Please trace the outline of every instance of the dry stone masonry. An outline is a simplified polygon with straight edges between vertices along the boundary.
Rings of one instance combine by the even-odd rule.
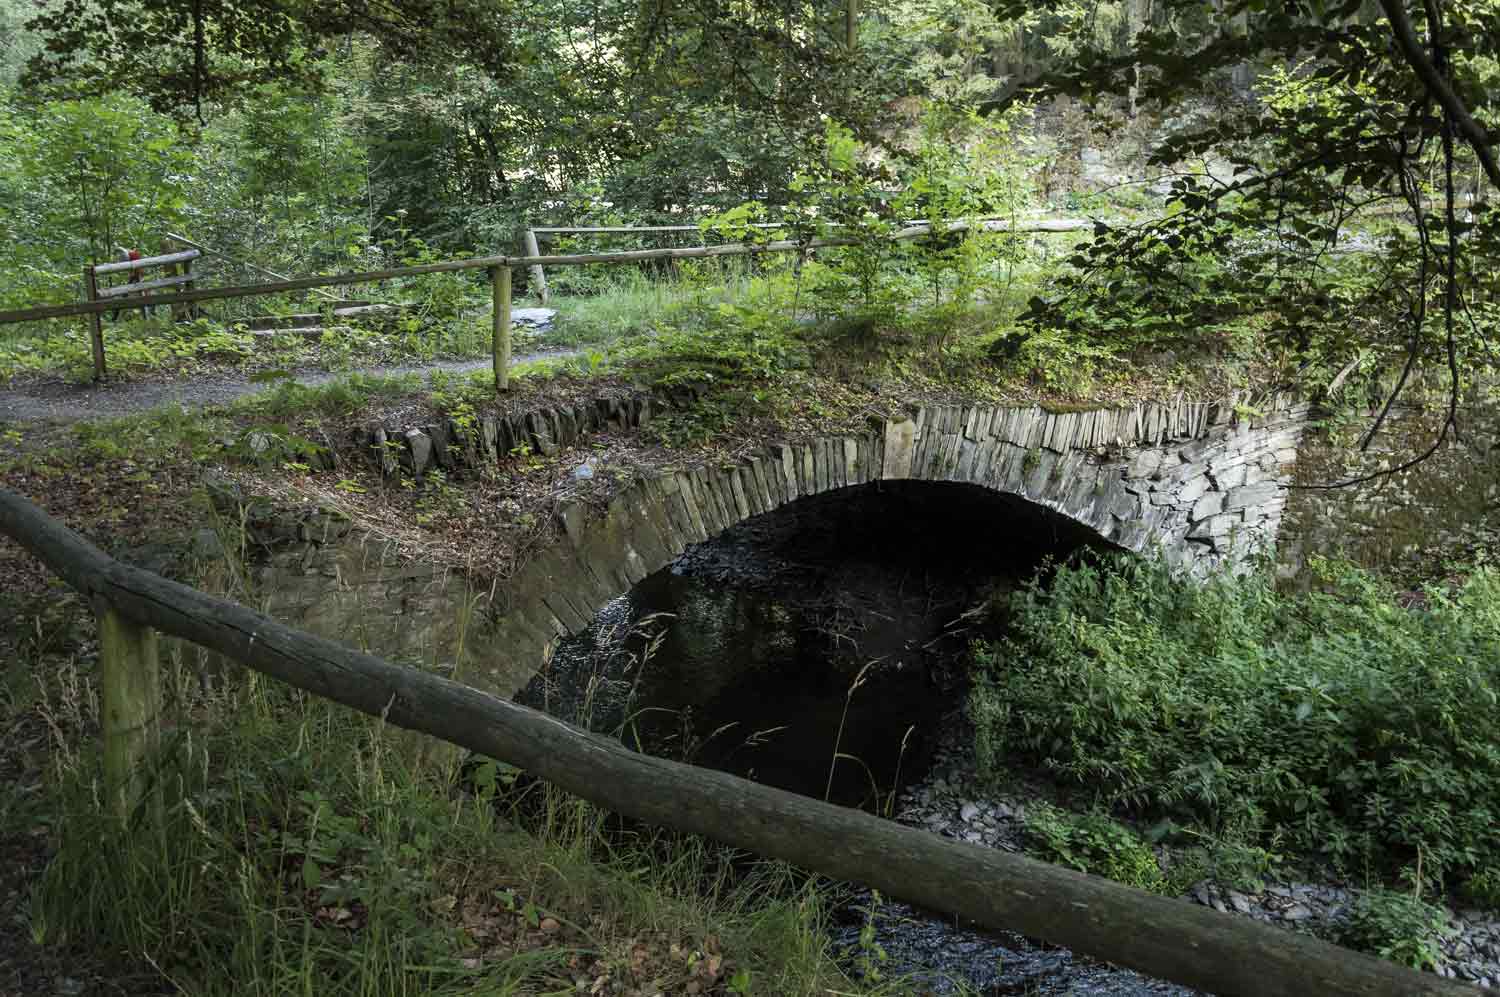
[[[1159,552],[1191,572],[1242,563],[1253,550],[1275,543],[1307,407],[1284,397],[1249,405],[1237,396],[1217,402],[1178,401],[1065,412],[1034,406],[924,406],[869,424],[862,433],[774,443],[734,466],[702,466],[637,481],[617,493],[603,512],[575,501],[557,511],[558,541],[532,558],[515,577],[477,594],[463,578],[437,568],[404,564],[394,550],[322,536],[327,525],[287,516],[267,519],[268,540],[276,540],[273,612],[315,632],[340,634],[355,626],[370,649],[405,659],[452,662],[468,681],[508,696],[524,685],[558,638],[584,629],[601,608],[684,551],[739,522],[811,495],[890,479],[960,482],[1023,498],[1077,522],[1125,550]],[[648,423],[660,401],[626,392],[585,403],[415,426],[368,426],[356,441],[389,475],[477,470],[517,453],[554,454],[601,430],[630,431]]]
[[[1273,398],[1253,408],[1231,397],[1221,402],[1186,401],[1074,412],[1052,412],[1041,407],[924,406],[907,417],[874,422],[866,433],[771,444],[764,452],[730,467],[701,467],[641,480],[615,496],[601,516],[580,504],[564,505],[557,516],[563,539],[537,556],[496,595],[497,634],[502,646],[540,663],[558,638],[584,629],[601,607],[696,544],[745,519],[774,510],[801,497],[891,479],[963,482],[1018,496],[1068,517],[1128,551],[1154,551],[1193,572],[1243,563],[1251,553],[1274,544],[1308,407],[1290,398]],[[498,691],[509,695],[516,669],[511,661],[490,676]],[[568,432],[553,418],[525,426],[527,433]]]
[[[421,426],[401,428],[379,425],[367,427],[359,443],[372,449],[387,476],[403,471],[418,476],[437,468],[445,471],[486,466],[522,451],[551,457],[593,432],[611,429],[619,431],[638,428],[648,423],[653,415],[653,399],[642,394],[623,394],[568,406],[549,407],[508,415],[484,415],[465,420],[450,419]]]
[[[616,493],[603,511],[574,500],[557,509],[558,539],[503,583],[471,590],[469,579],[434,566],[409,565],[389,546],[337,536],[347,527],[302,512],[267,515],[257,526],[275,552],[263,588],[274,593],[272,613],[318,633],[355,634],[370,650],[407,660],[447,662],[470,682],[509,696],[526,683],[559,637],[581,631],[604,606],[687,549],[748,518],[773,511],[802,497],[887,480],[959,482],[1022,498],[1069,518],[1123,549],[1159,553],[1192,573],[1244,562],[1250,553],[1275,543],[1308,407],[1287,397],[1250,404],[1234,396],[1217,402],[1177,401],[1065,412],[1036,407],[928,405],[870,423],[860,433],[774,443],[733,466],[705,465],[636,481]],[[464,473],[520,453],[554,454],[599,430],[630,431],[648,422],[661,401],[623,392],[585,403],[416,426],[370,425],[354,441],[389,474]]]

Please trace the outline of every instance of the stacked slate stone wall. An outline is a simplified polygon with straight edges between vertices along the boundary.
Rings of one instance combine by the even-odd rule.
[[[551,456],[595,432],[609,430],[622,431],[640,428],[649,422],[654,412],[653,399],[645,394],[624,394],[563,406],[552,406],[511,414],[486,414],[463,421],[451,419],[420,425],[374,424],[358,432],[355,447],[368,451],[387,476],[405,472],[419,477],[431,470],[460,471],[492,465],[523,448],[536,455]]]
[[[360,637],[376,652],[444,659],[443,647],[464,646],[464,679],[508,696],[522,685],[559,637],[584,629],[603,606],[695,544],[741,521],[813,494],[891,479],[962,482],[1018,497],[1056,511],[1127,551],[1158,551],[1190,572],[1243,563],[1250,552],[1275,543],[1307,407],[1286,397],[1256,403],[1232,397],[1214,403],[1185,400],[1066,412],[1035,406],[918,406],[845,435],[773,443],[734,466],[706,465],[634,481],[600,509],[575,501],[558,509],[558,540],[538,553],[512,577],[478,598],[463,579],[440,569],[402,564],[394,551],[348,539],[332,545],[306,536],[303,520],[269,523],[287,534],[267,583],[279,614],[317,632]],[[647,423],[661,403],[642,394],[623,393],[588,403],[418,425],[385,424],[366,427],[355,440],[387,474],[463,473],[497,463],[521,448],[548,456],[601,430],[630,431]]]

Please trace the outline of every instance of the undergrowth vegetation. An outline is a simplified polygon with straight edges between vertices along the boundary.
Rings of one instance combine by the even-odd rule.
[[[980,670],[970,703],[981,764],[991,772],[1023,760],[1034,761],[1062,780],[1096,794],[1100,803],[1154,823],[1159,840],[1186,832],[1232,835],[1248,843],[1325,861],[1367,882],[1404,880],[1417,889],[1493,884],[1500,860],[1500,752],[1492,738],[1500,720],[1500,573],[1479,566],[1456,588],[1429,587],[1409,606],[1381,579],[1348,566],[1317,561],[1318,586],[1308,593],[1282,594],[1267,575],[1184,580],[1158,562],[1123,560],[1061,567],[1046,588],[1033,583],[1009,602],[1010,635],[977,651]]]
[[[85,739],[97,722],[98,696],[86,667],[75,661],[39,679],[34,711],[50,733],[49,789],[26,812],[5,816],[44,825],[55,852],[31,899],[30,922],[34,939],[50,944],[81,942],[146,963],[186,992],[205,994],[602,993],[874,993],[845,976],[826,930],[828,890],[778,864],[755,863],[704,840],[622,825],[594,807],[528,780],[502,763],[470,758],[332,704],[255,678],[189,669],[178,654],[168,672],[168,704],[180,724],[150,772],[151,796],[163,805],[159,823],[144,804],[124,826],[101,800],[97,759]]]

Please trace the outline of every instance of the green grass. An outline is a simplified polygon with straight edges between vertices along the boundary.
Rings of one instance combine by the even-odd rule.
[[[0,789],[0,832],[45,835],[51,857],[24,910],[34,943],[88,954],[101,963],[143,968],[191,994],[559,994],[603,984],[603,992],[682,993],[694,981],[712,993],[885,995],[905,992],[901,979],[861,979],[831,942],[828,917],[842,891],[777,863],[761,861],[693,836],[626,823],[498,762],[476,757],[220,662],[176,641],[163,642],[165,745],[145,771],[152,795],[163,803],[159,823],[145,804],[124,821],[104,809],[96,736],[100,715],[90,626],[76,601],[65,600],[0,632],[0,641],[14,649],[0,681],[0,725],[45,734],[42,787]],[[244,592],[249,574],[230,557],[203,584]]]
[[[551,329],[530,345],[549,347],[606,346],[637,337],[654,335],[661,327],[675,325],[681,312],[703,309],[709,303],[738,301],[746,294],[751,280],[747,264],[740,260],[696,262],[694,266],[685,266],[680,276],[653,277],[639,270],[620,269],[609,283],[594,294],[555,296],[550,304],[558,313]]]
[[[689,979],[729,981],[754,994],[867,993],[835,963],[825,921],[831,894],[780,864],[754,863],[701,839],[648,829],[621,832],[600,810],[538,784],[527,787],[503,766],[460,762],[455,753],[342,708],[254,678],[218,676],[207,693],[178,656],[169,669],[169,702],[179,725],[150,774],[167,804],[160,826],[138,811],[127,827],[101,809],[94,749],[87,739],[98,709],[86,663],[74,660],[39,682],[33,702],[14,694],[4,706],[40,715],[53,733],[48,791],[26,809],[25,824],[44,823],[56,852],[36,887],[28,913],[34,941],[139,959],[192,994],[556,993],[580,976],[609,978],[678,993]],[[0,814],[21,821],[8,799]]]
[[[211,371],[242,371],[284,367],[310,367],[336,371],[358,366],[412,364],[443,358],[466,359],[487,356],[491,347],[492,325],[484,302],[475,300],[441,311],[420,307],[382,321],[349,322],[327,318],[321,337],[310,340],[294,329],[271,335],[254,335],[238,321],[201,318],[188,322],[173,322],[160,313],[150,319],[135,313],[104,323],[103,333],[109,376],[128,378],[150,373],[171,373],[187,378]],[[84,382],[93,376],[92,354],[86,321],[73,319],[0,328],[0,383],[22,375],[52,375]]]

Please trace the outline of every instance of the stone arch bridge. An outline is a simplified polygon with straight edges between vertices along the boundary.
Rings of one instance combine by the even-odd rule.
[[[582,631],[605,605],[700,541],[805,497],[890,480],[964,483],[1046,508],[1122,549],[1160,554],[1198,574],[1220,564],[1236,565],[1276,540],[1307,411],[1306,404],[1284,396],[1255,402],[1235,396],[1212,402],[1186,400],[1064,412],[1033,405],[925,405],[867,425],[864,431],[767,444],[763,450],[730,466],[706,465],[636,481],[618,492],[602,510],[574,500],[558,507],[556,541],[535,554],[514,576],[476,594],[472,583],[449,569],[404,561],[390,546],[352,545],[329,534],[328,518],[272,519],[266,531],[279,545],[260,580],[272,613],[307,630],[359,644],[397,660],[451,665],[463,680],[510,696],[529,680],[559,638]],[[627,397],[506,416],[485,416],[466,428],[450,423],[405,428],[371,427],[357,444],[378,454],[386,473],[423,474],[435,466],[457,474],[492,463],[522,445],[550,455],[600,429],[632,430],[653,416],[649,398]]]
[[[924,405],[908,416],[872,423],[868,432],[770,444],[763,453],[729,467],[704,466],[639,481],[616,496],[602,514],[575,503],[559,510],[560,540],[531,560],[496,596],[496,639],[516,657],[539,666],[557,639],[585,630],[599,610],[653,572],[667,566],[691,544],[709,539],[743,520],[770,512],[803,497],[889,479],[968,483],[1044,506],[1127,551],[1155,551],[1198,574],[1224,562],[1236,566],[1254,551],[1274,545],[1308,406],[1278,396],[1249,409],[1233,397],[1220,402],[1187,401],[1068,412],[1032,407]],[[515,684],[500,670],[489,677],[502,688]]]

